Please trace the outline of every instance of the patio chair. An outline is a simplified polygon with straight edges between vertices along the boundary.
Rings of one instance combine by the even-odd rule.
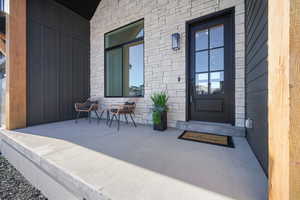
[[[99,121],[101,120],[101,116],[100,118],[97,109],[98,111],[98,101],[91,101],[89,98],[86,102],[82,103],[75,103],[75,110],[77,113],[77,114],[76,118],[75,123],[79,122],[77,121],[80,116],[81,113],[88,113],[88,117],[90,124],[91,122],[91,112],[94,112],[96,115]]]
[[[115,117],[115,120],[117,120],[118,124],[118,130],[119,132],[120,124],[120,116],[123,115],[124,115],[127,124],[129,123],[128,120],[127,115],[129,115],[133,123],[134,127],[137,127],[132,115],[136,115],[135,114],[136,103],[134,102],[126,102],[122,105],[111,105],[110,112],[112,113],[112,117],[111,117],[109,126],[111,127],[112,123]]]

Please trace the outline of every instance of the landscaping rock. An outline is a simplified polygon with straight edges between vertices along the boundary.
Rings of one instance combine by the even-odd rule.
[[[47,200],[47,198],[42,195],[40,191],[35,188],[22,176],[20,172],[19,172],[11,165],[8,162],[4,157],[0,155],[0,200]]]

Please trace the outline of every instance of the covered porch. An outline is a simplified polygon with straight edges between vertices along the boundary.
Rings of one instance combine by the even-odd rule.
[[[151,200],[155,199],[168,200],[206,199],[211,200],[263,200],[267,199],[267,179],[244,137],[233,137],[235,148],[230,148],[182,140],[177,139],[183,131],[171,128],[164,132],[156,132],[149,126],[140,125],[136,128],[126,124],[122,124],[119,133],[115,127],[108,128],[103,120],[98,124],[95,120],[90,124],[87,120],[81,119],[77,125],[74,120],[35,126],[14,131],[2,130],[0,135],[2,140],[1,145],[1,151],[16,168],[20,170],[33,184],[37,186],[51,199],[56,199],[66,190],[66,199],[111,199],[134,200]],[[49,183],[45,177],[51,178],[51,187]],[[19,156],[8,156],[14,154]]]

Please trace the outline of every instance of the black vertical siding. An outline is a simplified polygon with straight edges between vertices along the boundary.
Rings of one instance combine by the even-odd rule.
[[[89,21],[52,0],[28,0],[28,44],[27,48],[28,52],[28,93],[28,109],[27,124],[31,125],[58,121],[72,119],[75,117],[74,108],[74,102],[82,101],[89,97],[89,72],[90,30]]]
[[[268,38],[268,29],[267,8],[268,0],[245,0],[246,18],[245,17],[246,38],[246,117],[252,119],[254,123],[252,129],[247,129],[247,137],[248,141],[267,175],[268,167],[268,112],[267,108],[268,102],[268,85],[267,70],[268,62],[267,64],[268,48],[267,44]]]

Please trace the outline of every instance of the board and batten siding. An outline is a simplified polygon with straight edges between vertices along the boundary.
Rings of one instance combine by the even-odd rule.
[[[89,75],[90,29],[89,21],[54,1],[50,0],[28,0],[28,21],[27,25],[28,29],[28,43],[27,47],[28,53],[28,74],[27,78],[28,82],[27,97],[28,101],[27,106],[28,110],[27,125],[31,125],[72,119],[75,117],[74,102],[86,100],[89,96]]]
[[[253,120],[253,128],[247,129],[247,138],[249,143],[267,175],[268,172],[268,112],[267,108],[268,102],[268,45],[267,46],[268,38],[268,17],[267,12],[268,4],[268,0],[247,0],[245,5],[246,15],[245,14],[246,46],[246,118]]]
[[[244,11],[244,0],[155,0],[120,0],[116,1],[106,0],[102,0],[99,5],[91,21],[91,96],[97,98],[104,104],[125,102],[128,99],[118,98],[104,98],[104,34],[115,29],[136,21],[140,19],[144,19],[145,34],[144,41],[145,50],[144,59],[144,73],[145,93],[144,98],[137,98],[136,120],[140,123],[152,124],[150,107],[153,105],[150,99],[151,94],[167,89],[168,93],[170,97],[169,102],[168,125],[174,127],[177,121],[186,121],[186,115],[186,48],[186,22],[215,12],[234,7],[235,11],[235,29],[236,33],[235,38],[235,103],[235,125],[243,127],[245,115],[245,82],[244,78],[245,72],[245,64]],[[173,51],[171,47],[171,35],[174,33],[179,33],[181,37],[181,49],[177,51]]]

